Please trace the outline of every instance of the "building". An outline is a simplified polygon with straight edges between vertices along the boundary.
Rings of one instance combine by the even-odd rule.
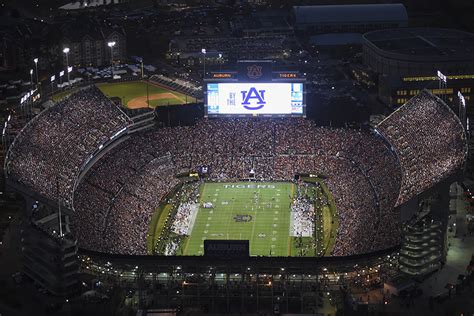
[[[0,38],[2,38],[0,45],[0,72],[5,71],[14,70],[17,66],[18,59],[16,53],[18,49],[16,44],[14,38],[11,33],[4,31],[0,31]]]
[[[286,12],[278,11],[269,11],[267,12],[261,12],[243,16],[238,16],[230,21],[230,26],[233,34],[240,34],[246,37],[268,36],[277,35],[289,35],[293,34],[293,27],[288,22],[286,18],[287,14]]]
[[[34,219],[30,222],[26,222],[21,231],[22,251],[22,270],[25,274],[54,295],[68,295],[74,293],[78,290],[78,278],[79,266],[77,260],[77,255],[78,249],[76,241],[69,229],[69,217],[63,215],[61,224],[59,220],[58,214],[54,213],[38,219]],[[62,228],[61,235],[59,231],[60,224]]]
[[[332,33],[364,33],[371,30],[386,28],[402,27],[407,26],[408,17],[406,9],[403,4],[365,4],[361,5],[326,5],[304,6],[294,6],[292,16],[296,31],[301,34],[309,35],[313,34]]]
[[[32,20],[8,17],[2,17],[0,24],[0,72],[5,71],[24,71],[25,74],[28,74],[30,69],[34,66],[33,59],[39,56],[41,52],[49,51],[55,48],[57,41],[57,37],[53,32],[49,32],[47,24],[36,20]],[[44,54],[45,56],[41,58],[41,62],[38,65],[39,70],[46,68],[51,68],[52,61],[55,57],[54,54]]]
[[[111,65],[111,52],[113,52],[113,57],[114,63],[126,60],[126,34],[124,29],[120,27],[112,27],[103,25],[92,19],[84,19],[80,18],[73,21],[73,22],[62,25],[60,28],[62,35],[62,42],[61,51],[67,46],[70,50],[68,57],[70,66],[84,67],[95,66]],[[66,54],[62,54],[63,65],[66,66]],[[116,42],[112,50],[108,45],[109,42]]]
[[[62,6],[58,9],[67,10],[73,10],[88,9],[97,7],[114,5],[119,4],[126,3],[129,1],[127,0],[90,0],[88,1],[73,1]]]
[[[450,102],[455,99],[458,91],[462,93],[469,104],[472,99],[474,92],[474,34],[456,30],[433,28],[401,28],[369,32],[363,35],[363,57],[365,65],[378,77],[379,99],[387,105],[398,106],[404,104],[407,100],[416,95],[424,88],[439,96],[446,97]],[[447,76],[447,86],[441,89],[437,75],[438,70]]]
[[[405,227],[404,238],[400,252],[399,263],[400,271],[413,276],[423,276],[441,268],[442,262],[446,260],[446,234],[443,233],[443,226],[441,222],[435,221],[421,221],[413,225],[408,225]]]

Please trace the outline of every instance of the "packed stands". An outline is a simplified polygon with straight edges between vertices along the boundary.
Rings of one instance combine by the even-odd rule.
[[[132,121],[123,113],[95,87],[90,87],[79,91],[50,109],[43,112],[27,124],[11,146],[7,159],[7,173],[10,178],[52,200],[60,198],[68,205],[72,202],[72,196],[75,182],[80,168],[94,152],[117,132],[127,127]]]
[[[466,136],[462,125],[454,112],[440,99],[427,91],[422,91],[419,95],[414,97],[380,123],[376,129],[390,142],[397,152],[402,170],[402,187],[396,205],[402,204],[418,194],[426,190],[458,170],[464,163],[467,155]]]

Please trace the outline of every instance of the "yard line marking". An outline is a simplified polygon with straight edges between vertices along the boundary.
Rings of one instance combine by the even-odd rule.
[[[252,225],[252,230],[250,240],[250,251],[252,248],[254,236],[255,227],[257,220],[256,220],[258,212],[258,207],[255,211],[254,219]],[[259,191],[261,190],[258,190],[259,194],[260,193]]]
[[[291,204],[293,200],[294,196],[294,190],[295,186],[293,182],[291,185],[290,203],[290,206],[288,214],[289,220],[289,225],[291,225]],[[288,235],[288,256],[291,256],[291,236],[289,232]],[[291,230],[291,227],[290,228]]]

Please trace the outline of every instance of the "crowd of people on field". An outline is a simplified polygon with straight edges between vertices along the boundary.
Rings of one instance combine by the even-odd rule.
[[[190,201],[179,204],[177,212],[173,220],[172,230],[175,234],[180,235],[188,235],[191,233],[190,229],[192,228],[199,206],[197,203]]]
[[[291,206],[291,236],[298,237],[312,237],[314,232],[315,224],[315,208],[314,203],[308,196],[308,184],[302,183],[298,185],[296,195],[293,200]]]

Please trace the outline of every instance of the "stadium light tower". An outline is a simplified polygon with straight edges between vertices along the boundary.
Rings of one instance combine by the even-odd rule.
[[[111,70],[112,80],[114,79],[113,66],[113,47],[114,47],[116,43],[115,41],[110,41],[112,42],[108,42],[108,45],[111,49]]]
[[[66,57],[66,63],[67,67],[66,70],[68,70],[69,66],[68,61],[68,54],[70,51],[71,50],[67,47],[63,49],[63,53],[65,53]],[[69,85],[70,79],[69,71],[67,71],[67,75],[68,83]]]
[[[39,82],[38,77],[38,58],[34,58],[34,60],[33,60],[35,64],[36,74],[36,84],[38,85]]]
[[[203,55],[203,80],[205,77],[205,65],[206,53],[206,49],[204,48],[203,47],[201,51]]]
[[[459,112],[458,116],[464,128],[466,129],[467,125],[466,120],[466,104],[465,99],[461,92],[459,91],[458,90],[459,108],[458,112]]]
[[[447,76],[446,76],[438,70],[437,72],[437,76],[439,81],[439,92],[441,95],[441,99],[443,99],[443,101],[447,101],[445,99],[445,94],[447,87]]]

